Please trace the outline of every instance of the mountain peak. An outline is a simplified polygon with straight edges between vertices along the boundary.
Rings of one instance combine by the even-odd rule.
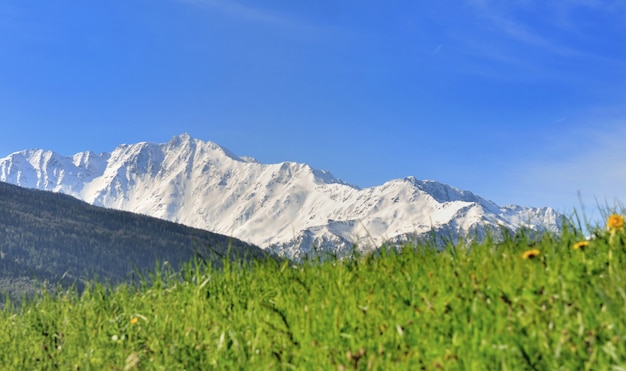
[[[212,141],[203,141],[192,137],[187,132],[173,137],[165,146],[169,148],[186,148],[192,151],[196,151],[199,146],[202,151],[211,152],[220,156],[224,156],[232,160],[244,162],[256,162],[249,159],[251,158],[242,158],[226,148]]]
[[[171,138],[167,145],[174,147],[190,143],[194,139],[187,133],[182,133]]]

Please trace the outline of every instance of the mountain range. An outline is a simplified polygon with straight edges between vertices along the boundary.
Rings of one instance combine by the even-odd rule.
[[[234,237],[289,258],[299,258],[317,251],[344,255],[355,247],[361,250],[373,249],[388,241],[400,242],[430,235],[433,231],[455,237],[502,229],[513,231],[523,228],[539,231],[558,231],[562,216],[550,208],[532,208],[514,205],[502,206],[471,193],[434,181],[421,181],[413,177],[391,180],[379,186],[362,188],[347,183],[322,170],[315,169],[306,164],[290,162],[263,164],[250,157],[239,156],[213,142],[206,142],[182,133],[166,143],[121,144],[111,152],[99,153],[88,151],[66,156],[48,150],[34,149],[17,152],[0,159],[0,180],[24,187],[68,194],[94,205],[139,213]]]

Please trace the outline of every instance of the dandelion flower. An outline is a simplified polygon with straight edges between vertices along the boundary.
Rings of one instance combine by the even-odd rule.
[[[587,247],[589,246],[590,242],[586,240],[582,241],[580,241],[574,244],[573,247],[574,250],[582,250]]]
[[[537,257],[539,254],[540,256],[540,251],[537,249],[531,249],[526,251],[522,254],[522,258],[525,259],[531,259]]]
[[[621,215],[617,214],[613,214],[611,215],[610,215],[607,221],[607,227],[611,230],[615,230],[622,229],[624,226],[624,217]]]
[[[136,317],[134,317],[130,319],[130,324],[133,325],[137,324],[138,322],[138,318]]]

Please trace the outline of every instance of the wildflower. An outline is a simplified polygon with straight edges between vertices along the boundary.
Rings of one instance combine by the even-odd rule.
[[[621,215],[617,214],[613,214],[611,215],[610,215],[607,221],[607,227],[611,230],[618,230],[623,228],[624,226],[624,217]]]
[[[537,257],[539,254],[540,256],[540,251],[537,249],[531,249],[526,251],[522,254],[522,258],[525,259],[531,259]]]
[[[582,250],[587,247],[589,246],[590,242],[586,240],[582,240],[584,241],[580,241],[574,244],[573,247],[574,250]]]
[[[138,318],[136,317],[134,317],[130,319],[130,324],[133,325],[137,324],[138,322]]]

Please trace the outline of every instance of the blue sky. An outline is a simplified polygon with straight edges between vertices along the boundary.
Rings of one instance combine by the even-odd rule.
[[[109,151],[120,143],[165,142],[184,131],[200,139],[214,141],[240,155],[252,156],[263,162],[298,161],[326,170],[346,181],[364,188],[409,175],[422,179],[433,179],[470,191],[499,203],[554,207],[564,212],[579,205],[578,191],[588,207],[626,197],[626,1],[579,0],[539,1],[530,0],[352,1],[101,0],[0,0],[0,157],[27,148],[47,148],[69,156],[82,150]]]

